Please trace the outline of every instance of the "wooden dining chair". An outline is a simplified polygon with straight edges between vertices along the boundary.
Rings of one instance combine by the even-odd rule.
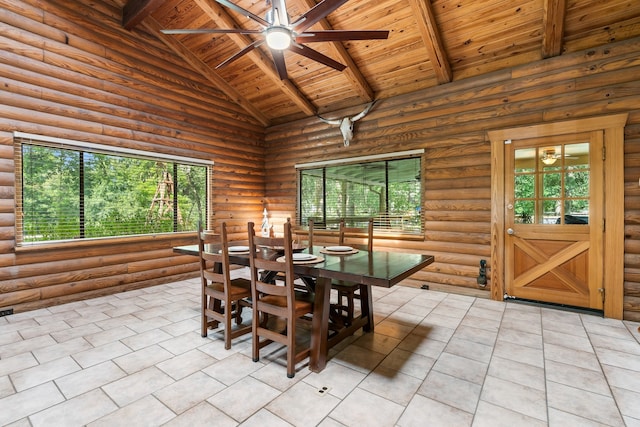
[[[314,223],[313,219],[309,218],[308,220],[307,227],[291,225],[292,237],[294,245],[305,246],[311,248],[313,247],[313,239]],[[287,217],[287,222],[291,223],[291,219]]]
[[[342,281],[332,281],[332,289],[337,290],[338,296],[337,302],[334,306],[334,310],[338,313],[345,325],[350,325],[354,319],[355,307],[355,300],[359,299],[362,305],[364,291],[369,293],[369,288],[363,285]],[[373,248],[373,218],[370,218],[366,228],[356,227],[346,227],[344,218],[341,220],[339,226],[339,245],[346,245],[371,252]],[[364,238],[364,244],[361,243]]]
[[[224,326],[224,335],[225,349],[230,349],[232,339],[251,332],[251,324],[242,326],[242,307],[252,307],[249,299],[251,295],[251,281],[243,278],[231,279],[226,223],[222,222],[220,234],[202,230],[200,226],[198,232],[199,253],[201,277],[201,337],[207,337],[209,328],[217,328],[221,322]],[[232,328],[232,318],[236,322],[237,328]]]
[[[287,376],[292,379],[295,374],[295,365],[310,355],[310,349],[308,344],[298,352],[296,348],[296,325],[300,318],[310,315],[313,311],[313,300],[310,294],[296,291],[294,285],[293,258],[291,228],[291,223],[284,223],[284,238],[268,238],[255,235],[254,223],[250,222],[248,228],[250,255],[251,285],[253,308],[253,332],[252,355],[254,363],[258,361],[260,349],[272,342],[277,342],[287,346]],[[284,247],[284,255],[278,259],[266,259],[256,249],[261,247]],[[260,270],[272,273],[284,273],[284,284],[277,284],[273,281],[265,282],[259,272]],[[282,332],[282,319],[286,325]]]

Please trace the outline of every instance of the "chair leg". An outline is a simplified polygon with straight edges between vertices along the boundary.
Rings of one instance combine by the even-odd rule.
[[[252,359],[255,363],[259,361],[259,347],[260,349],[259,340],[258,329],[260,325],[259,319],[260,315],[260,312],[254,309],[253,311],[252,326]]]
[[[295,357],[296,353],[295,342],[295,324],[293,318],[289,318],[287,321],[287,378],[294,378],[295,374]]]
[[[203,337],[207,337],[208,335],[208,319],[206,313],[206,309],[208,306],[208,301],[209,297],[208,296],[203,294],[202,297],[203,301],[201,309],[201,336]]]

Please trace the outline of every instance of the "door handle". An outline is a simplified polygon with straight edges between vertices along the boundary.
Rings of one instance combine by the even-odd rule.
[[[512,235],[516,234],[515,233],[515,232],[512,228],[508,228],[507,230],[507,234]]]

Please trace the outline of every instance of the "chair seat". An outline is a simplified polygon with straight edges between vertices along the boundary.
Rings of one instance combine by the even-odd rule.
[[[250,280],[242,278],[233,279],[229,287],[229,292],[233,299],[237,299],[240,295],[250,296],[250,288],[251,284]],[[224,285],[221,283],[212,283],[207,287],[212,290],[220,293],[224,292]]]
[[[296,292],[295,305],[294,311],[298,312],[306,310],[311,313],[313,305],[313,297],[304,292]],[[260,301],[267,304],[283,308],[287,306],[287,298],[284,296],[267,295],[269,296],[262,297]]]

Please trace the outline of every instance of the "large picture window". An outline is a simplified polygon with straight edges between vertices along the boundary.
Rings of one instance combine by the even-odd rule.
[[[19,176],[17,190],[17,244],[53,241],[188,231],[196,230],[198,222],[206,219],[208,166],[160,157],[101,152],[97,150],[79,148],[18,139],[16,146],[17,172]]]
[[[422,201],[421,176],[421,157],[411,157],[402,159],[384,160],[350,164],[340,164],[309,168],[301,168],[300,173],[300,188],[299,221],[304,225],[310,217],[318,227],[337,228],[340,220],[344,219],[348,227],[365,227],[369,218],[374,217],[374,229],[381,232],[408,234],[422,234],[423,224],[421,212]]]

